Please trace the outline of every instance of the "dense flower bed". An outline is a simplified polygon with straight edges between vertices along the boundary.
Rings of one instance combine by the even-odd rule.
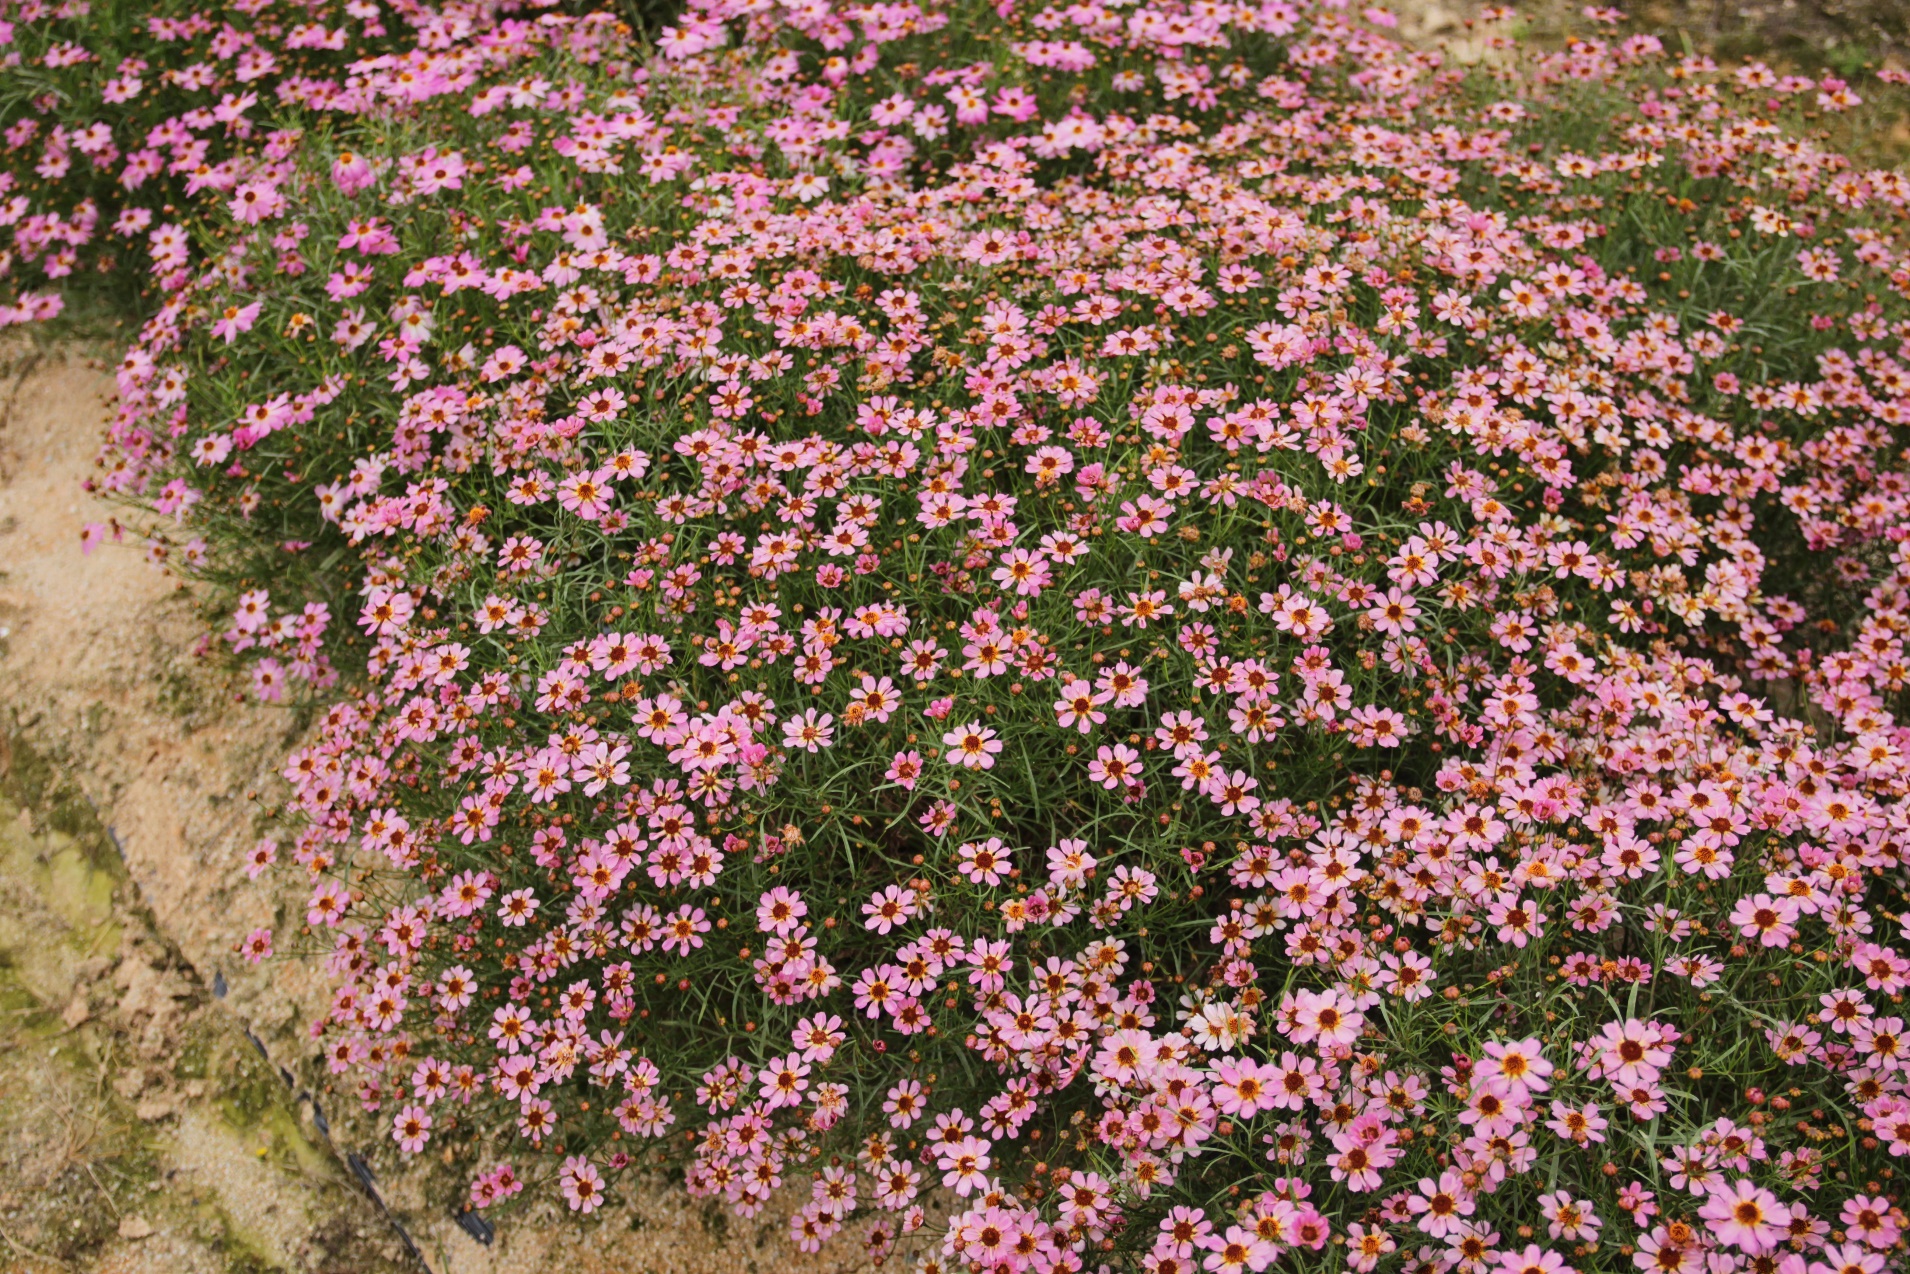
[[[297,131],[274,127],[277,112],[356,113],[368,104],[344,87],[342,73],[353,60],[399,44],[392,33],[414,23],[438,27],[440,18],[408,3],[383,6],[370,0],[280,6],[248,0],[218,9],[171,0],[134,5],[116,0],[7,0],[0,4],[0,147],[0,286],[10,298],[0,306],[0,326],[54,317],[64,306],[62,289],[125,295],[175,290],[185,284],[195,222],[190,205],[231,193],[251,160],[283,158]]]
[[[233,589],[228,631],[261,697],[324,695],[323,725],[287,762],[289,832],[254,855],[310,876],[307,910],[242,945],[328,961],[340,987],[315,1038],[402,1155],[449,1150],[481,1207],[539,1186],[592,1213],[626,1173],[680,1167],[689,1190],[753,1216],[798,1182],[790,1238],[812,1250],[853,1224],[870,1253],[963,1270],[1385,1268],[1874,1274],[1902,1258],[1897,1157],[1910,1151],[1901,929],[1910,582],[1905,179],[1856,166],[1768,118],[1857,107],[1849,86],[1676,57],[1641,35],[1462,67],[1388,39],[1386,13],[1307,5],[783,6],[703,4],[643,54],[609,18],[414,15],[416,47],[344,66],[333,110],[234,160],[195,233],[208,262],[171,292],[120,367],[122,404],[99,482],[160,518],[153,556]]]

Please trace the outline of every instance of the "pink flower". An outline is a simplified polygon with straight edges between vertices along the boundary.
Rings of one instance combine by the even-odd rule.
[[[1302,989],[1293,996],[1292,1025],[1287,1034],[1296,1044],[1315,1043],[1322,1049],[1350,1044],[1357,1039],[1364,1022],[1364,1014],[1354,1009],[1335,989],[1319,993]]]
[[[860,972],[851,988],[857,1011],[872,1019],[878,1018],[885,1009],[892,1009],[904,997],[898,986],[901,971],[893,965],[884,965],[879,968],[865,969]]]
[[[1138,780],[1142,771],[1138,752],[1124,744],[1103,745],[1098,748],[1095,758],[1088,767],[1088,778],[1111,790],[1128,786]]]
[[[1277,1095],[1274,1085],[1282,1070],[1278,1067],[1257,1063],[1252,1060],[1223,1057],[1216,1062],[1213,1071],[1213,1099],[1215,1106],[1222,1114],[1249,1119],[1263,1110],[1273,1108]]]
[[[269,838],[259,840],[247,856],[246,873],[249,879],[256,879],[270,866],[277,861],[278,847],[277,843]]]
[[[1546,916],[1536,905],[1521,898],[1515,897],[1506,901],[1494,901],[1487,907],[1487,922],[1496,927],[1498,940],[1522,948],[1542,933]]]
[[[1603,1131],[1608,1125],[1595,1103],[1588,1103],[1580,1108],[1561,1101],[1553,1101],[1550,1108],[1553,1117],[1545,1125],[1558,1136],[1581,1145],[1605,1142]]]
[[[1797,904],[1788,897],[1774,898],[1767,894],[1757,893],[1738,900],[1730,915],[1730,921],[1744,938],[1756,937],[1764,947],[1785,947],[1796,936]]]
[[[922,772],[923,760],[919,752],[911,750],[895,753],[884,775],[887,780],[906,790],[913,791]]]
[[[703,908],[683,905],[664,919],[663,928],[662,948],[666,951],[673,951],[680,955],[688,955],[691,950],[700,948],[705,944],[701,934],[709,932],[712,927]]]
[[[573,474],[558,483],[557,491],[560,506],[586,520],[593,522],[600,520],[614,502],[614,492],[611,485],[614,475],[608,470],[599,470],[589,473]]]
[[[963,843],[957,850],[960,858],[959,871],[973,883],[994,886],[1000,885],[1004,874],[1011,869],[1008,852],[1000,837],[990,837],[983,841]]]
[[[996,757],[1004,747],[993,729],[983,727],[979,721],[971,721],[946,732],[942,737],[942,743],[949,748],[946,758],[951,763],[973,769],[988,769],[993,767]]]
[[[273,951],[273,937],[271,928],[260,927],[251,931],[240,945],[240,953],[247,962],[256,964],[271,956]]]
[[[1053,705],[1059,723],[1064,729],[1071,728],[1083,734],[1088,733],[1094,726],[1105,722],[1106,716],[1100,705],[1112,696],[1105,692],[1097,693],[1090,683],[1069,677],[1059,688],[1059,697]]]
[[[764,1069],[759,1078],[759,1088],[766,1107],[772,1110],[788,1106],[799,1105],[808,1086],[808,1076],[811,1068],[799,1055],[791,1054],[774,1060]]]
[[[834,1014],[818,1013],[799,1020],[792,1034],[792,1039],[800,1051],[802,1060],[819,1064],[827,1063],[846,1038],[842,1030],[843,1020]]]
[[[443,190],[456,190],[461,188],[466,165],[461,152],[440,152],[434,147],[427,147],[422,153],[408,158],[406,167],[415,188],[420,194],[428,194]]]
[[[1853,1241],[1843,1244],[1827,1246],[1822,1253],[1825,1260],[1811,1262],[1807,1268],[1809,1274],[1879,1274],[1888,1267],[1889,1262],[1881,1252],[1870,1250]]]
[[[372,165],[366,156],[348,151],[341,153],[335,158],[331,167],[331,173],[334,183],[340,191],[348,196],[357,194],[374,183],[375,177]]]
[[[808,907],[799,892],[783,886],[778,886],[761,894],[756,914],[758,931],[782,935],[794,931],[808,913]]]
[[[1494,1267],[1496,1274],[1573,1274],[1573,1270],[1557,1253],[1542,1249],[1537,1244],[1528,1244],[1522,1252],[1504,1252],[1500,1254]]]
[[[1607,1022],[1587,1044],[1598,1074],[1621,1089],[1654,1081],[1674,1054],[1671,1044],[1677,1037],[1676,1032],[1656,1022],[1642,1022],[1632,1018],[1621,1024]]]
[[[1259,785],[1257,780],[1242,770],[1230,772],[1217,768],[1200,787],[1203,793],[1220,806],[1222,815],[1250,814],[1263,803],[1253,792]]]
[[[1790,1210],[1772,1194],[1745,1178],[1725,1186],[1714,1186],[1697,1214],[1710,1224],[1709,1232],[1715,1240],[1754,1255],[1770,1251],[1785,1234],[1790,1220]]]
[[[937,1156],[937,1169],[943,1172],[942,1184],[954,1190],[958,1196],[965,1197],[986,1184],[988,1169],[992,1166],[991,1143],[975,1136],[967,1135],[952,1143],[944,1143]]]
[[[1223,1235],[1206,1237],[1201,1244],[1209,1253],[1202,1263],[1203,1269],[1221,1274],[1239,1274],[1243,1271],[1261,1271],[1267,1269],[1279,1254],[1279,1249],[1254,1231],[1235,1225],[1229,1226]]]
[[[1583,1237],[1595,1236],[1601,1227],[1601,1223],[1590,1203],[1573,1198],[1568,1192],[1561,1190],[1539,1196],[1541,1215],[1548,1221],[1548,1233],[1551,1238],[1575,1241]]]
[[[1858,1195],[1845,1202],[1838,1218],[1844,1228],[1873,1248],[1884,1250],[1894,1245],[1902,1233],[1899,1219],[1901,1215],[1887,1199]]]
[[[1485,1057],[1474,1066],[1474,1075],[1480,1079],[1498,1083],[1513,1095],[1523,1097],[1529,1093],[1545,1092],[1550,1086],[1546,1079],[1555,1068],[1543,1057],[1541,1043],[1535,1037],[1513,1043],[1494,1041],[1484,1045]]]
[[[251,330],[262,308],[262,302],[253,302],[243,306],[226,306],[211,326],[212,335],[223,339],[228,346],[241,334]]]
[[[315,885],[309,899],[306,920],[309,925],[335,926],[343,920],[350,906],[349,892],[339,881],[327,879]]]
[[[818,713],[815,708],[807,708],[801,715],[792,717],[783,723],[784,742],[786,746],[814,754],[832,746],[834,741],[834,717],[829,713]]]
[[[565,1161],[559,1175],[561,1191],[571,1210],[588,1214],[595,1211],[604,1202],[604,1183],[598,1169],[582,1156],[570,1156]]]
[[[1466,1226],[1464,1219],[1476,1210],[1472,1191],[1465,1186],[1458,1173],[1446,1172],[1436,1181],[1421,1178],[1414,1194],[1407,1197],[1407,1208],[1415,1216],[1418,1229],[1435,1238],[1441,1238],[1457,1232]]]
[[[1382,1228],[1356,1224],[1349,1228],[1347,1236],[1348,1263],[1349,1267],[1364,1274],[1376,1268],[1381,1259],[1397,1249],[1397,1242]]]
[[[394,1117],[393,1138],[405,1153],[414,1154],[420,1151],[428,1140],[433,1123],[432,1117],[423,1106],[407,1105]]]
[[[913,1125],[928,1108],[921,1084],[914,1080],[905,1080],[888,1089],[882,1107],[883,1112],[888,1115],[891,1127],[905,1129]]]
[[[240,185],[227,206],[235,219],[246,225],[255,225],[262,221],[282,214],[286,206],[285,196],[273,185],[261,181]]]
[[[916,915],[918,910],[918,896],[913,889],[891,884],[875,892],[862,908],[862,913],[866,918],[864,927],[881,934],[887,934],[893,928],[906,923]]]

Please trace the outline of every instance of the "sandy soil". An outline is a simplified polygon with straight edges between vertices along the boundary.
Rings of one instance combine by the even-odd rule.
[[[189,654],[202,631],[188,592],[148,564],[132,538],[80,555],[79,529],[114,512],[80,491],[114,387],[103,362],[80,349],[0,348],[0,1270],[178,1274],[276,1269],[371,1274],[422,1268],[483,1274],[563,1268],[657,1274],[848,1270],[864,1265],[852,1236],[816,1258],[800,1259],[775,1227],[730,1222],[661,1187],[583,1223],[546,1214],[500,1217],[495,1245],[482,1247],[452,1223],[446,1185],[373,1154],[381,1192],[420,1250],[414,1256],[341,1159],[376,1135],[350,1120],[301,1034],[324,988],[289,962],[251,968],[231,956],[232,943],[254,925],[271,924],[283,900],[240,868],[278,784],[272,763],[291,743],[292,715],[239,698],[228,671]],[[314,1122],[314,1092],[330,1117],[330,1138]]]

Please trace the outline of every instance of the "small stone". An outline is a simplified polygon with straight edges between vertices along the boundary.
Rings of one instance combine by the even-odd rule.
[[[129,1240],[139,1240],[150,1236],[154,1231],[150,1223],[141,1217],[129,1216],[121,1219],[118,1228],[119,1237]]]

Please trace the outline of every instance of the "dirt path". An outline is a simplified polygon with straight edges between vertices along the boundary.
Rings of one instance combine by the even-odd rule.
[[[147,563],[132,538],[80,555],[80,527],[114,512],[80,491],[114,387],[103,363],[79,350],[11,346],[0,352],[0,1270],[165,1274],[278,1269],[361,1274],[411,1270],[509,1274],[553,1268],[655,1274],[839,1271],[864,1267],[851,1234],[819,1257],[800,1259],[775,1226],[730,1223],[661,1187],[583,1224],[546,1213],[500,1217],[495,1243],[483,1247],[454,1225],[443,1189],[373,1154],[392,1212],[416,1241],[413,1255],[340,1157],[376,1135],[347,1118],[301,1032],[324,988],[291,963],[251,968],[230,955],[234,940],[256,925],[274,923],[274,894],[244,877],[242,859],[277,788],[272,763],[289,746],[290,713],[240,699],[226,670],[190,655],[201,631],[189,595]],[[329,1120],[329,1137],[315,1120],[314,1093]]]

